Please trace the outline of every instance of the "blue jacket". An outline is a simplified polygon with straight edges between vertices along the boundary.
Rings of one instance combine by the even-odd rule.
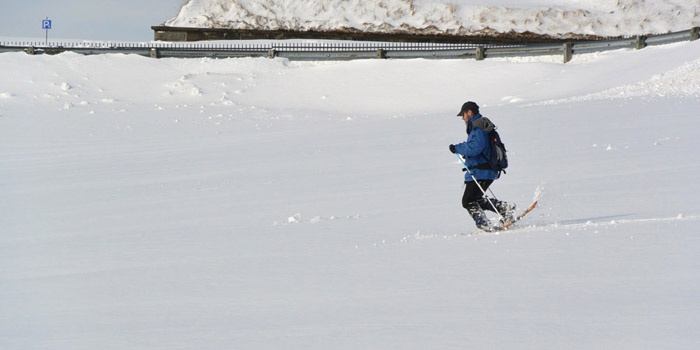
[[[468,137],[467,141],[455,145],[456,152],[464,156],[466,165],[477,180],[496,180],[499,176],[499,172],[489,169],[474,169],[474,167],[480,164],[486,163],[490,157],[491,151],[488,142],[488,136],[489,132],[495,129],[495,125],[487,118],[478,113],[468,120],[467,131]],[[465,174],[465,182],[474,181],[467,171]]]

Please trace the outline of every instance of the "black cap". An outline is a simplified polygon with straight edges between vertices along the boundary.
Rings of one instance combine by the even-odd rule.
[[[456,115],[461,117],[466,111],[471,110],[473,113],[478,114],[479,112],[479,107],[475,102],[469,101],[462,105],[460,112]]]

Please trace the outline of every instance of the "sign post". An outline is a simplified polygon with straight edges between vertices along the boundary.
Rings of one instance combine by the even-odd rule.
[[[51,29],[52,25],[52,22],[47,16],[45,20],[42,20],[42,29],[45,29],[46,33],[46,43],[48,46],[48,30]]]

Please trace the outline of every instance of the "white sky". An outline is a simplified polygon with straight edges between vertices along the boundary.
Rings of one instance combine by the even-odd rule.
[[[149,41],[153,39],[153,32],[150,27],[154,25],[160,25],[165,21],[177,15],[180,7],[186,0],[26,0],[22,1],[12,0],[0,0],[0,38],[44,38],[45,32],[41,26],[41,21],[47,17],[52,20],[52,28],[49,32],[49,39],[74,39],[97,40],[130,41]]]

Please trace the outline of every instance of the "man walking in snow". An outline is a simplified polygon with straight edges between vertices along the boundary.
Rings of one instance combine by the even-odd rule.
[[[465,176],[465,190],[462,199],[462,206],[467,210],[474,220],[477,228],[491,232],[493,228],[483,210],[498,211],[501,217],[500,226],[513,221],[516,204],[485,197],[484,191],[500,176],[500,172],[491,168],[488,163],[491,151],[489,144],[489,132],[495,129],[495,125],[487,118],[482,116],[479,111],[479,106],[474,102],[470,101],[463,104],[459,113],[466,125],[468,137],[466,142],[449,145],[449,150],[464,157],[465,163],[469,170]]]

